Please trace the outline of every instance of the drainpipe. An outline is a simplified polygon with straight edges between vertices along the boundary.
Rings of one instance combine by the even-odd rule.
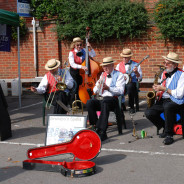
[[[33,29],[33,38],[34,52],[34,66],[36,73],[36,77],[38,77],[37,62],[37,56],[36,41],[36,22],[34,18],[34,16],[32,21]]]

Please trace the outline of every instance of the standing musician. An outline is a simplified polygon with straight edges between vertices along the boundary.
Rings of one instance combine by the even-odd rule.
[[[120,55],[122,58],[123,56],[123,61],[118,64],[116,68],[116,70],[117,70],[123,73],[123,74],[128,73],[133,70],[130,77],[131,77],[131,82],[129,82],[126,84],[126,88],[129,99],[129,104],[130,110],[129,108],[130,113],[135,113],[134,102],[136,95],[138,99],[138,91],[136,85],[138,81],[138,80],[142,80],[142,71],[140,65],[137,68],[137,62],[136,62],[130,59],[133,54],[131,50],[132,49],[123,49],[121,54]],[[136,112],[137,110],[138,112],[139,108],[136,104]]]
[[[100,137],[102,141],[108,138],[107,137],[106,131],[108,126],[108,123],[109,111],[113,111],[118,104],[118,100],[117,96],[122,95],[124,92],[125,84],[124,75],[120,72],[116,70],[114,70],[114,65],[115,61],[111,57],[107,57],[103,59],[103,63],[101,65],[104,71],[101,75],[99,80],[96,83],[95,87],[93,88],[93,92],[97,95],[101,89],[102,91],[102,95],[101,93],[102,100],[97,99],[91,99],[87,101],[87,107],[90,125],[96,125],[96,130]],[[101,113],[98,120],[97,116],[96,111],[101,111]],[[103,82],[101,81],[104,81],[103,85],[99,85]]]
[[[67,70],[65,74],[65,70],[60,68],[59,73],[60,71],[60,76],[58,76],[57,75],[58,73],[58,69],[60,65],[60,61],[59,61],[55,59],[51,59],[50,61],[49,59],[45,66],[45,69],[49,72],[45,74],[42,80],[37,88],[31,86],[31,91],[36,92],[39,94],[45,94],[45,98],[46,102],[49,98],[49,104],[50,103],[55,92],[55,95],[53,99],[52,105],[54,105],[54,114],[66,114],[66,111],[55,101],[59,100],[65,105],[69,104],[68,103],[67,95],[66,94],[67,90],[73,88],[73,79],[70,74],[68,70]],[[57,85],[58,81],[62,81],[62,77],[64,76],[65,78],[65,83],[67,87],[64,91],[60,90],[56,88],[56,83]],[[50,96],[50,100],[49,97],[49,95]],[[55,77],[57,76],[57,78]]]
[[[78,93],[79,87],[82,83],[82,78],[79,72],[80,69],[83,69],[85,71],[89,69],[85,66],[80,65],[84,62],[86,54],[85,55],[86,50],[87,49],[83,48],[83,39],[82,41],[80,37],[75,37],[77,38],[74,38],[72,43],[71,44],[70,48],[72,49],[69,53],[70,72],[71,75],[76,82],[77,84],[76,95],[77,93],[77,99],[79,99]],[[90,48],[89,55],[91,57],[95,57],[96,55],[95,51],[94,50],[91,46],[89,42],[87,44],[88,48]],[[73,99],[74,101],[74,96]]]
[[[153,106],[145,111],[146,116],[159,130],[163,127],[164,128],[164,132],[158,137],[163,138],[165,138],[163,142],[166,145],[172,144],[174,142],[173,137],[173,128],[174,124],[176,121],[176,113],[182,108],[184,108],[184,72],[180,69],[178,68],[178,64],[180,63],[178,54],[177,54],[173,52],[168,52],[170,53],[166,56],[161,56],[165,59],[164,64],[166,68],[162,75],[161,80],[161,85],[157,85],[155,84],[153,85],[153,89],[157,92],[156,94],[159,98]],[[162,113],[164,112],[165,122],[160,116],[161,112]]]

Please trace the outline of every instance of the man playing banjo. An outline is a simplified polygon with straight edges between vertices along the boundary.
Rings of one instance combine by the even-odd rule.
[[[129,99],[130,114],[131,113],[135,113],[134,102],[134,100],[137,94],[137,99],[138,97],[138,91],[136,85],[138,81],[138,80],[142,80],[142,71],[140,65],[137,68],[137,65],[138,63],[130,59],[133,54],[131,50],[132,49],[123,49],[121,54],[120,55],[122,58],[123,56],[123,61],[118,64],[116,68],[116,69],[124,74],[129,74],[131,71],[130,77],[129,75],[125,75],[126,85],[127,92]],[[136,104],[136,109],[138,112],[139,108]]]

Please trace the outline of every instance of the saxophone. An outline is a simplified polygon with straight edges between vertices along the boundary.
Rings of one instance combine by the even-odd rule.
[[[153,91],[149,91],[146,95],[147,103],[149,109],[155,102],[156,94],[156,92],[154,90]],[[159,76],[157,72],[155,75],[154,84],[158,84],[158,80]]]
[[[149,109],[155,102],[156,98],[156,93],[154,89],[153,91],[149,91],[146,95],[147,103]],[[158,84],[158,79],[164,70],[165,68],[160,66],[160,70],[158,73],[157,71],[155,75],[154,84],[158,85],[156,84]]]

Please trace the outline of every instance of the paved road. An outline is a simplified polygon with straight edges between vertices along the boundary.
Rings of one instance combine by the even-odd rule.
[[[136,124],[136,128],[139,138],[140,136],[140,131],[143,129],[148,133],[148,138],[136,140],[132,135],[133,128],[131,119],[128,112],[125,112],[127,126],[127,130],[123,130],[123,135],[119,136],[117,133],[117,129],[116,125],[110,126],[108,129],[108,139],[102,143],[101,153],[93,160],[96,164],[97,168],[97,174],[88,177],[78,178],[71,178],[65,177],[59,173],[53,172],[38,171],[34,170],[29,171],[22,168],[22,161],[26,159],[26,151],[30,148],[44,145],[46,132],[46,128],[42,124],[42,96],[26,94],[22,96],[22,109],[18,109],[18,98],[9,96],[6,98],[9,105],[8,111],[11,117],[13,134],[12,138],[0,142],[0,182],[3,184],[23,184],[27,183],[36,184],[56,184],[60,183],[65,184],[76,183],[85,184],[87,183],[92,184],[96,183],[105,184],[110,184],[114,183],[119,184],[156,184],[160,183],[165,184],[183,184],[184,152],[183,146],[184,142],[181,136],[177,135],[174,137],[175,143],[168,146],[162,145],[162,140],[156,134],[156,128],[147,120],[143,116],[146,105],[143,98],[140,103],[140,112],[137,112],[133,118]],[[73,159],[72,155],[66,154],[48,158],[48,159],[61,161]],[[114,121],[115,117],[113,112],[110,117],[110,121]],[[46,113],[52,113],[52,111]]]

